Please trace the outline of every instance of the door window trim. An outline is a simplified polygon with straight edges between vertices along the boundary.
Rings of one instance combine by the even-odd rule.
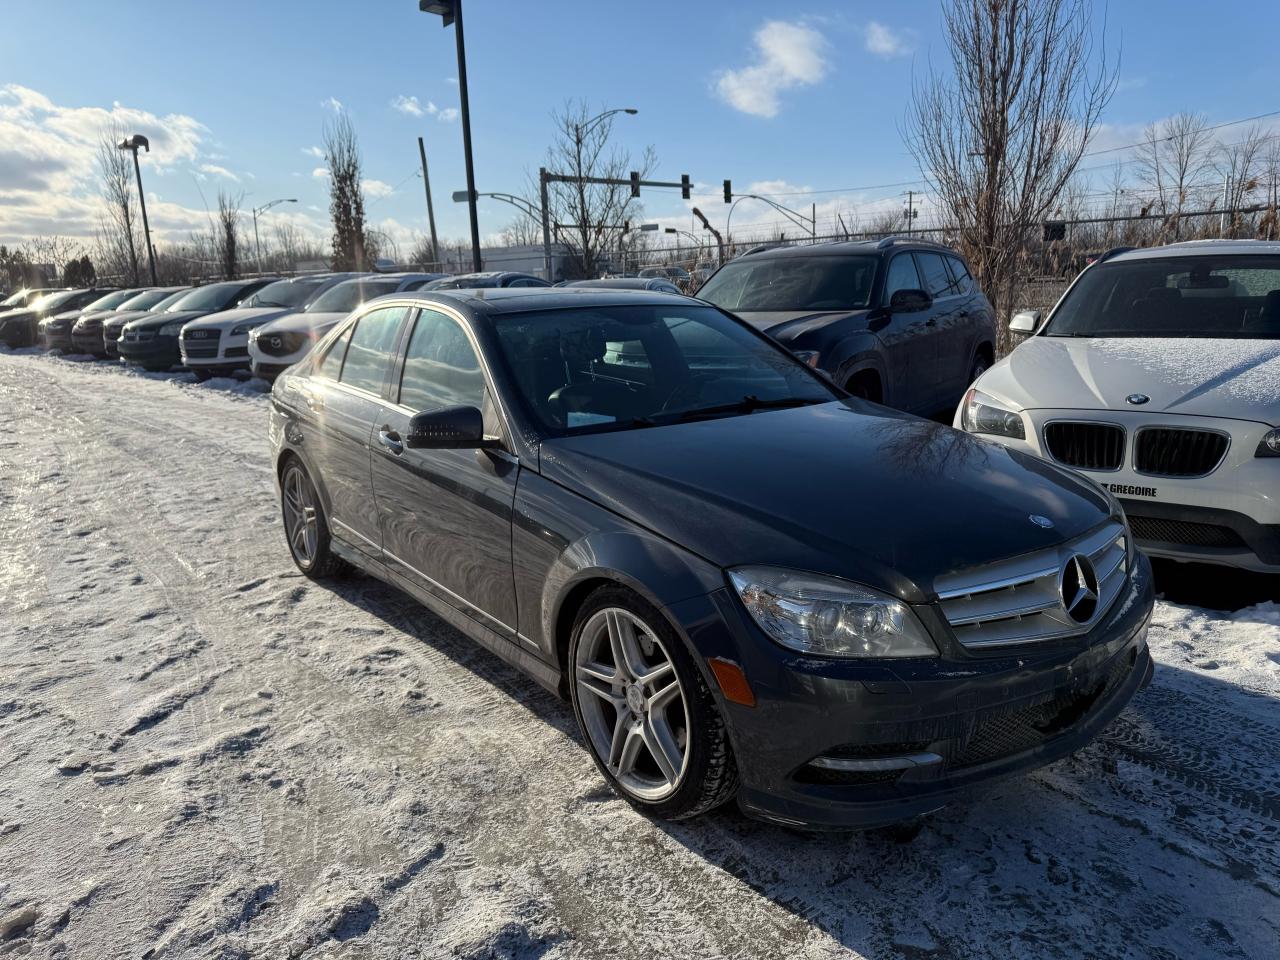
[[[393,361],[385,372],[379,394],[341,380],[342,373],[345,369],[345,353],[337,378],[323,377],[331,386],[341,388],[346,392],[361,398],[370,398],[380,402],[387,402],[390,371],[397,368],[402,359],[401,347],[405,330],[411,317],[416,319],[417,311],[416,303],[379,303],[371,309],[362,312],[339,327],[344,332],[349,326],[354,327],[366,316],[379,310],[401,307],[405,309],[405,314],[401,319],[391,356]],[[340,339],[343,334],[339,333],[335,339]]]
[[[923,250],[910,251],[916,259],[917,272],[922,283],[928,282],[919,260],[920,256],[931,254],[938,257],[943,265],[945,275],[949,278],[948,287],[954,287],[954,282],[950,270],[946,262],[947,256],[939,251]],[[933,297],[933,302],[936,304],[962,296],[962,294],[951,292],[943,296]]]

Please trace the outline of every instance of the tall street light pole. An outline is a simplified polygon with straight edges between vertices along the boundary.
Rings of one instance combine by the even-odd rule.
[[[460,106],[469,205],[473,268],[474,272],[480,272],[482,267],[470,125],[468,88],[466,71],[462,0],[419,0],[420,11],[441,16],[444,28],[454,24],[455,30]]]
[[[294,198],[283,198],[273,200],[261,206],[252,209],[255,243],[256,256],[258,271],[262,272],[262,264],[261,249],[258,231],[258,216],[275,206],[282,203],[295,203],[298,201]]]
[[[138,154],[139,147],[149,152],[149,139],[142,135],[136,134],[123,140],[117,145],[118,149],[131,151],[133,155],[140,205],[144,226],[144,237],[147,249],[152,286],[158,286],[153,246],[150,238],[149,225],[145,203],[145,195],[142,187]]]

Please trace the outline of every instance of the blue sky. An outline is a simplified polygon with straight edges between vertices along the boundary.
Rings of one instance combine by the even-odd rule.
[[[9,0],[0,46],[0,243],[37,231],[84,235],[91,227],[91,128],[110,115],[159,135],[144,175],[159,229],[177,237],[201,222],[220,185],[246,191],[245,207],[286,195],[300,203],[271,213],[326,231],[326,184],[312,172],[321,162],[309,154],[336,99],[355,122],[364,155],[369,217],[404,238],[426,225],[415,137],[426,135],[441,234],[466,234],[465,208],[448,200],[464,183],[452,33],[409,0],[362,2],[78,2]],[[478,189],[519,192],[546,152],[552,111],[572,96],[602,107],[632,106],[641,112],[616,122],[616,142],[636,153],[652,144],[665,180],[687,173],[717,193],[703,208],[723,224],[718,182],[730,176],[740,192],[754,185],[795,206],[818,202],[866,217],[907,189],[881,186],[921,176],[900,136],[912,77],[946,61],[938,2],[765,4],[745,0],[689,4],[470,0],[466,25]],[[1256,0],[1216,3],[1118,1],[1105,8],[1108,46],[1121,55],[1120,86],[1105,116],[1099,147],[1132,142],[1146,123],[1185,109],[1201,112],[1217,123],[1280,109],[1273,64],[1280,5]],[[674,195],[645,195],[647,216],[687,225],[687,207]],[[494,234],[510,219],[511,209],[490,201],[481,207],[481,232]],[[768,210],[743,203],[734,222],[771,221]],[[420,117],[394,107],[397,98],[416,98]]]

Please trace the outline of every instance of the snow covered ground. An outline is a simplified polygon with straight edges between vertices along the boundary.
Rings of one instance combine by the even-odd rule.
[[[1155,682],[1098,741],[1077,756],[931,817],[917,835],[808,836],[758,824],[730,810],[679,826],[651,823],[607,792],[578,741],[570,709],[391,589],[363,577],[317,586],[295,573],[279,528],[267,454],[262,385],[135,374],[115,366],[24,354],[0,354],[0,956],[147,957],[779,958],[1278,957],[1280,940],[1280,606],[1267,602],[1227,615],[1162,602],[1150,638],[1158,663]]]

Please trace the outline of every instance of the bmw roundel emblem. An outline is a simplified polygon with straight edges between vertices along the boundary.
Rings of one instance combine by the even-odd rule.
[[[1126,402],[1132,405],[1142,405],[1148,403],[1150,399],[1147,395],[1139,393],[1134,393],[1126,396]]]
[[[1041,515],[1029,515],[1028,519],[1034,524],[1044,529],[1050,529],[1054,527],[1054,522],[1050,519]]]

